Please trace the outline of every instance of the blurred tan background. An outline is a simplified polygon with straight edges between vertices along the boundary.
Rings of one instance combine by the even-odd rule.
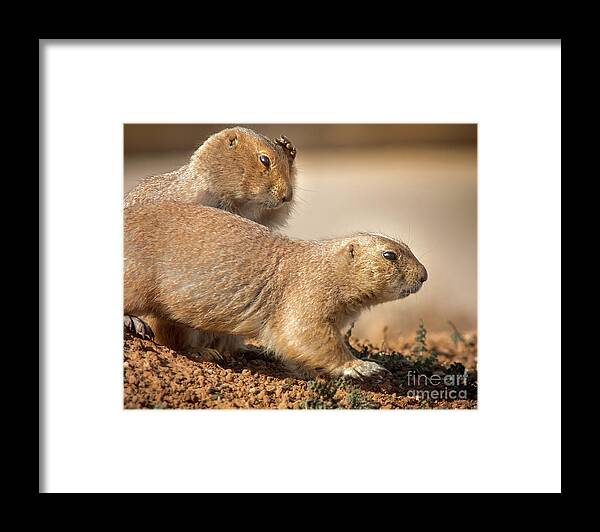
[[[125,124],[124,129],[124,193],[129,192],[140,178],[174,169],[186,163],[193,151],[212,133],[234,125],[249,127],[272,138],[284,134],[290,138],[298,150],[296,161],[298,172],[295,212],[283,233],[292,237],[314,239],[346,235],[359,231],[377,231],[404,240],[428,269],[429,279],[420,292],[403,300],[378,306],[362,314],[354,330],[356,336],[378,342],[383,339],[383,327],[388,326],[387,338],[413,334],[421,317],[429,331],[450,331],[449,319],[462,331],[475,331],[477,323],[477,126],[473,124],[331,125],[303,124]]]

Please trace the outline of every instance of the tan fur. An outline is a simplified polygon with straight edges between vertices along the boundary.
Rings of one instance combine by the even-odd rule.
[[[376,304],[404,297],[419,290],[427,275],[426,270],[405,244],[380,235],[360,234],[345,238],[320,241],[294,240],[271,232],[261,225],[235,215],[212,208],[170,203],[125,208],[125,313],[136,315],[151,314],[182,326],[197,329],[204,342],[203,348],[212,348],[211,339],[229,338],[233,343],[250,336],[292,365],[333,375],[358,373],[364,375],[372,374],[376,365],[355,359],[344,344],[341,332],[362,310]],[[394,251],[398,258],[394,261],[387,260],[381,255],[385,251]]]
[[[125,198],[125,207],[150,203],[159,203],[169,201],[209,206],[235,213],[272,229],[285,225],[293,208],[294,190],[296,171],[294,163],[296,150],[286,137],[271,140],[265,136],[246,128],[235,127],[223,130],[209,137],[195,152],[188,163],[177,170],[168,173],[144,178]],[[200,351],[205,338],[199,333],[166,321],[156,316],[147,315],[142,317],[154,333],[156,341],[180,350]],[[232,351],[240,347],[238,342],[222,337],[223,351]],[[268,156],[271,162],[268,168],[259,161],[260,154]]]

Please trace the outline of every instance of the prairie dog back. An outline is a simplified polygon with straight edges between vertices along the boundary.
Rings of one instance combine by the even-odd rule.
[[[218,209],[172,203],[129,207],[125,209],[125,276],[126,312],[132,314],[148,312],[188,326],[195,321],[197,313],[204,314],[205,326],[216,332],[226,330],[230,333],[243,334],[257,333],[254,324],[261,319],[267,306],[267,299],[274,296],[274,289],[264,290],[275,276],[279,259],[283,254],[290,255],[296,248],[287,238],[275,235],[261,225]]]

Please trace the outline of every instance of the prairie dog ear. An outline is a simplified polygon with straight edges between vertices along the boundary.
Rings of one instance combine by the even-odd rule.
[[[228,135],[227,139],[229,148],[233,148],[237,145],[238,141],[238,137],[237,133],[233,132],[232,132]]]
[[[352,241],[343,243],[336,251],[336,256],[338,260],[338,263],[343,269],[347,268],[351,268],[355,260],[357,252],[357,247],[356,242]]]

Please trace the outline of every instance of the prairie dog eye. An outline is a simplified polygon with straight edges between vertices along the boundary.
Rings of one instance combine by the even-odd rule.
[[[384,251],[382,254],[382,256],[386,259],[391,261],[395,261],[397,258],[397,254],[391,251]]]
[[[269,168],[271,164],[271,162],[268,156],[263,154],[259,156],[259,158],[260,162],[267,168]]]

